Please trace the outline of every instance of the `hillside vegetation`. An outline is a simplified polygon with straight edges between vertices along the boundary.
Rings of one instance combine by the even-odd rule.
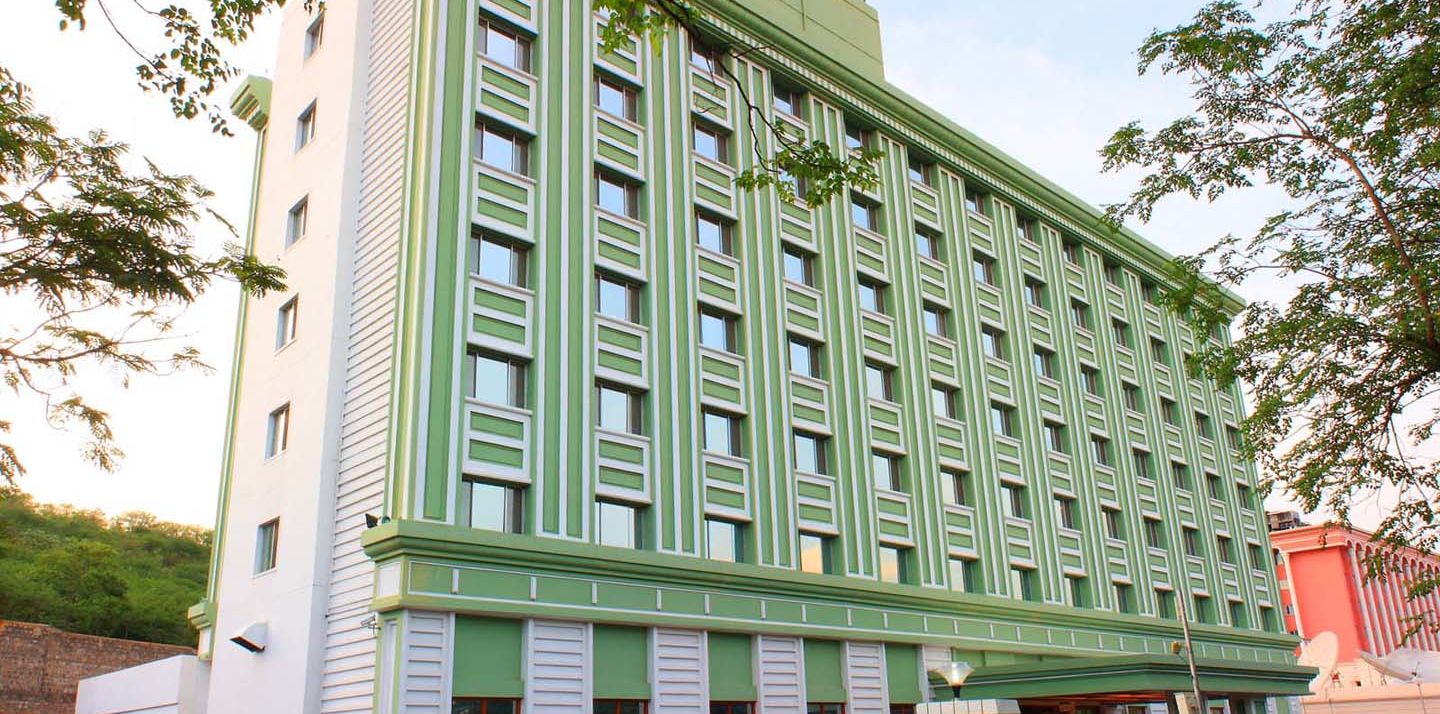
[[[46,623],[71,632],[192,646],[196,636],[185,617],[186,608],[203,598],[212,534],[206,529],[161,521],[148,513],[134,512],[110,519],[100,512],[35,503],[32,498],[15,488],[0,486],[0,619]]]

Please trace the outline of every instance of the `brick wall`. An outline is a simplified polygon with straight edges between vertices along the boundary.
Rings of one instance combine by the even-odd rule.
[[[182,654],[195,654],[192,648],[68,633],[46,625],[0,620],[0,714],[74,714],[77,683],[82,679]]]

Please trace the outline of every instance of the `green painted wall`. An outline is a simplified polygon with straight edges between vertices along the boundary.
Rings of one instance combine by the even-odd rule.
[[[838,641],[805,639],[804,644],[805,694],[809,702],[847,702],[847,696],[845,689],[844,643]]]
[[[754,680],[753,649],[753,638],[748,635],[714,632],[707,635],[709,690],[711,701],[756,701],[758,695]]]
[[[889,643],[885,647],[888,698],[891,703],[912,704],[923,701],[924,697],[920,685],[920,658],[917,646]]]
[[[452,686],[455,697],[523,697],[523,622],[519,620],[461,616],[456,618]]]
[[[594,629],[593,642],[593,692],[596,699],[649,699],[651,690],[649,679],[650,656],[649,651],[649,633],[645,628],[597,625]]]

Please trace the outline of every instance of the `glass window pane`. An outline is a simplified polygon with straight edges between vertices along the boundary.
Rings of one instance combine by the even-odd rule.
[[[724,254],[730,254],[730,249],[726,226],[720,222],[701,215],[697,220],[697,239],[700,246],[708,250]]]
[[[631,402],[631,395],[621,390],[603,386],[599,391],[599,426],[606,429],[619,432],[630,432],[632,424],[630,412]]]
[[[478,265],[478,274],[483,278],[494,282],[519,286],[521,282],[517,270],[519,264],[517,249],[495,241],[486,239],[481,241]]]
[[[706,519],[708,557],[712,559],[735,563],[739,560],[737,546],[738,527],[733,523],[715,519]]]
[[[713,131],[697,126],[693,132],[693,147],[696,153],[714,161],[724,162],[721,137]]]
[[[880,287],[871,283],[861,281],[859,284],[859,295],[861,308],[873,312],[883,312],[883,305]]]
[[[633,217],[632,202],[630,197],[632,189],[622,182],[602,176],[597,182],[597,205],[602,209],[618,215]]]
[[[729,318],[706,312],[701,312],[700,319],[701,345],[708,347],[726,351],[733,351],[730,336],[731,331]]]
[[[514,398],[516,394],[512,365],[509,361],[478,353],[474,358],[473,396],[477,399],[488,403],[512,406],[520,406]]]
[[[882,546],[879,550],[879,572],[881,581],[891,583],[901,583],[901,573],[900,554],[897,548]]]
[[[619,504],[607,502],[601,502],[598,509],[599,515],[599,540],[600,544],[629,548],[636,547],[636,516],[634,508]]]
[[[797,433],[794,437],[794,445],[796,465],[796,470],[812,473],[824,473],[821,451],[821,444],[816,437]]]
[[[598,277],[597,282],[597,291],[598,313],[619,320],[634,321],[636,316],[633,301],[635,291],[633,287],[622,282],[605,277]]]
[[[714,453],[733,455],[738,455],[738,445],[734,443],[734,418],[729,416],[706,411],[703,415],[704,439],[704,450]]]
[[[499,485],[481,482],[470,482],[471,507],[470,512],[470,525],[474,528],[496,531],[508,531],[508,488]]]
[[[804,285],[811,285],[809,257],[792,250],[784,250],[783,255],[783,262],[784,276],[786,280]]]

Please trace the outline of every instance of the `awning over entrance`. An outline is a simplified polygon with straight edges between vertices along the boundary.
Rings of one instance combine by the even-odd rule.
[[[1160,701],[1174,693],[1191,691],[1191,681],[1187,663],[1183,656],[1150,654],[1052,660],[1026,664],[977,668],[960,691],[960,699],[1012,699],[1017,700],[1075,698],[1096,701]],[[1208,698],[1304,695],[1309,693],[1309,681],[1317,674],[1313,667],[1268,663],[1250,663],[1211,659],[1196,659],[1202,693]]]

